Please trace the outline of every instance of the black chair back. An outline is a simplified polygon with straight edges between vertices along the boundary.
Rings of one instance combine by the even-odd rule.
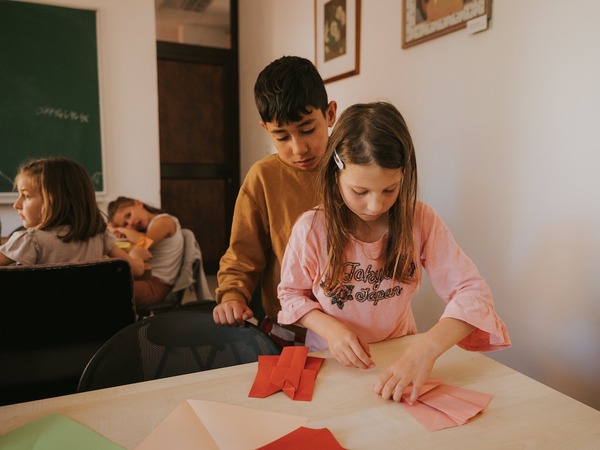
[[[211,311],[194,308],[184,309],[169,311],[142,319],[120,331],[106,342],[91,359],[80,379],[78,390],[81,392],[190,373],[258,361],[258,356],[264,354],[273,355],[280,354],[282,349],[273,339],[253,324],[248,322],[242,327],[223,326],[215,324]]]
[[[0,267],[0,290],[2,298],[2,313],[0,319],[0,404],[7,404],[75,393],[80,376],[87,363],[104,342],[121,329],[135,321],[133,302],[133,280],[130,266],[126,261],[119,259],[105,259],[92,262]]]

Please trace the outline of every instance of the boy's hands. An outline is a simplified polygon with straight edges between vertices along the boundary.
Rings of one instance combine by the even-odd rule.
[[[213,318],[216,324],[225,325],[236,325],[240,326],[244,324],[245,321],[251,319],[253,316],[253,312],[244,301],[232,300],[230,301],[224,302],[217,305],[213,308]]]

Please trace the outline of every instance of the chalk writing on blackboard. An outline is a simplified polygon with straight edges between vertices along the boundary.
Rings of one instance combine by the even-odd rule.
[[[42,106],[35,109],[35,115],[47,116],[53,118],[64,120],[69,120],[78,122],[83,123],[89,123],[90,119],[90,115],[88,114],[72,111],[67,110],[60,108],[55,108],[47,106]]]

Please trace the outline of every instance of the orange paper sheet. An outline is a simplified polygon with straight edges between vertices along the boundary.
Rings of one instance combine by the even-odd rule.
[[[281,390],[293,400],[306,401],[311,401],[317,374],[325,358],[308,356],[308,346],[290,346],[283,348],[281,355],[260,355],[258,359],[258,371],[248,397],[264,398]]]
[[[438,380],[429,380],[423,387],[416,403],[412,405],[406,403],[410,396],[411,387],[406,388],[402,396],[402,407],[430,431],[435,431],[446,428],[465,424],[486,408],[491,399],[491,395],[475,391],[443,384]]]

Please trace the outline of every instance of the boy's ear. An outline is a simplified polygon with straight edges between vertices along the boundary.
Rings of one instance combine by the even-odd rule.
[[[330,101],[327,108],[326,115],[326,119],[328,126],[328,127],[332,127],[334,124],[336,120],[337,110],[337,103],[334,101]]]
[[[260,120],[259,123],[260,126],[267,131],[268,131],[268,129],[266,123],[264,121]]]

